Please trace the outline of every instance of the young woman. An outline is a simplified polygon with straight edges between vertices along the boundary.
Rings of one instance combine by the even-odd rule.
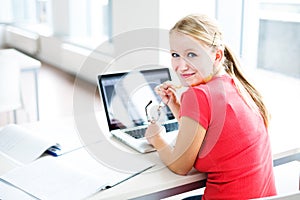
[[[215,21],[204,15],[189,15],[177,22],[170,32],[170,50],[172,58],[172,66],[182,83],[189,88],[178,99],[176,95],[176,87],[170,81],[156,87],[156,92],[161,96],[162,100],[171,110],[179,122],[179,132],[175,145],[171,146],[160,136],[166,132],[159,123],[152,122],[146,132],[146,138],[157,150],[161,159],[169,169],[178,174],[185,175],[194,167],[201,172],[207,173],[207,179],[205,191],[202,199],[248,199],[276,195],[272,162],[272,157],[268,132],[268,112],[258,91],[250,84],[241,71],[239,62],[232,52],[224,43],[222,35]]]

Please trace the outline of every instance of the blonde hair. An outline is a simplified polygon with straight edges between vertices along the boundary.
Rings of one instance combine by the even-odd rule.
[[[250,104],[247,97],[249,94],[251,98],[256,105],[264,121],[265,126],[268,127],[269,123],[269,113],[262,99],[261,95],[258,91],[246,78],[241,69],[240,63],[238,59],[229,47],[223,43],[223,38],[222,33],[216,21],[212,19],[205,15],[196,15],[192,14],[185,17],[178,21],[175,25],[170,31],[170,33],[176,31],[190,36],[199,41],[203,44],[212,47],[216,49],[218,48],[224,50],[224,60],[223,65],[227,74],[232,77],[238,90],[243,98],[250,107],[251,103]]]

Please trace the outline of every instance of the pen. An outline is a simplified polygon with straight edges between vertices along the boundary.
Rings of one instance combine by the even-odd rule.
[[[61,149],[59,147],[54,146],[50,147],[49,149],[47,149],[46,153],[47,153],[53,156],[57,156],[61,155]]]

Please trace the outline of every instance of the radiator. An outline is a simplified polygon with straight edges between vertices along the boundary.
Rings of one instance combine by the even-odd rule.
[[[108,64],[112,59],[111,57],[104,55],[103,54],[94,52],[91,50],[79,47],[71,44],[66,44],[66,43],[62,45],[62,65],[64,69],[88,81],[93,83],[97,83],[97,75],[103,73],[103,71]]]
[[[9,26],[7,26],[5,31],[5,35],[4,42],[6,46],[10,47],[15,48],[29,54],[34,55],[39,51],[39,36],[37,33],[33,33],[28,31],[26,31],[20,28]]]

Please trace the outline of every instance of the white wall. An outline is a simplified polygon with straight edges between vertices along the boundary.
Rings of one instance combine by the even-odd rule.
[[[259,29],[259,1],[257,0],[245,0],[244,19],[243,40],[242,51],[241,49],[242,54],[241,56],[243,62],[247,69],[251,70],[257,68],[257,57],[258,51]]]
[[[203,0],[186,0],[182,1],[166,0],[161,0],[159,3],[159,27],[163,29],[171,29],[176,22],[182,18],[189,14],[197,13],[201,13],[206,14],[212,17],[215,17],[215,0],[209,0],[211,1]]]
[[[51,18],[53,31],[56,35],[62,36],[65,35],[68,35],[70,31],[70,21],[68,15],[69,17],[69,1],[65,0],[61,1],[62,0],[53,0],[51,1],[52,15],[52,20]]]
[[[219,0],[217,6],[217,19],[223,31],[225,42],[225,43],[239,55],[240,51],[240,43],[241,35],[240,37],[241,28],[241,24],[242,14],[241,10],[242,6],[242,0],[227,0],[225,1]]]
[[[112,55],[115,59],[113,65],[119,66],[119,70],[126,70],[134,67],[138,67],[144,64],[152,62],[158,63],[158,56],[157,52],[149,52],[145,50],[147,46],[158,43],[158,39],[157,34],[149,35],[147,30],[155,28],[159,28],[159,0],[112,0],[112,21],[113,47],[114,51]]]
[[[258,44],[259,24],[259,19],[258,0],[228,0],[224,1],[218,0],[217,3],[217,19],[223,29],[224,36],[226,44],[236,53],[236,55],[241,57],[242,63],[246,68],[246,70],[256,68],[257,62],[257,48]]]
[[[112,0],[112,32],[114,36],[124,32],[133,30],[141,28],[158,27],[159,21],[159,6],[160,0]]]

